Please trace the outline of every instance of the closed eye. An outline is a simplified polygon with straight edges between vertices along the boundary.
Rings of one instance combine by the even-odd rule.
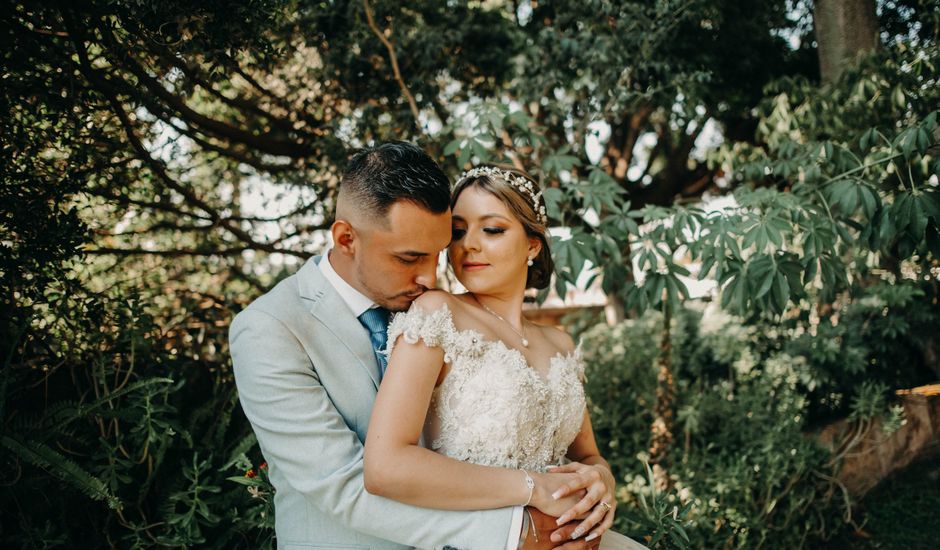
[[[490,228],[484,228],[484,232],[488,234],[494,234],[492,235],[500,234],[504,233],[507,230],[503,228],[498,228],[492,227]]]
[[[452,231],[452,240],[455,241],[459,240],[466,234],[466,230],[461,228],[453,228]]]

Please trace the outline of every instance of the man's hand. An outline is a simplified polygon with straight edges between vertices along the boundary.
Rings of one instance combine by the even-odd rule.
[[[581,521],[575,520],[559,527],[555,517],[544,514],[535,508],[529,507],[526,512],[531,513],[532,522],[522,550],[548,550],[552,549],[567,550],[596,550],[600,543],[600,538],[587,542],[582,538],[575,540],[570,540],[571,533],[576,529]],[[537,534],[538,542],[536,542],[536,538],[533,533]]]

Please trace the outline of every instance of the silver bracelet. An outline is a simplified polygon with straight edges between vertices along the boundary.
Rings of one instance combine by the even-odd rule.
[[[525,477],[525,483],[529,491],[528,499],[522,506],[528,506],[531,502],[534,491],[535,486],[535,482],[527,471],[523,469],[520,469],[523,473]]]

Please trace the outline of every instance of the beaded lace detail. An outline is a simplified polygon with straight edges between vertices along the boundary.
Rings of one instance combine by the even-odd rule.
[[[425,438],[432,450],[453,458],[477,464],[542,471],[554,465],[562,464],[568,447],[580,430],[585,404],[583,385],[584,364],[579,348],[568,354],[555,354],[545,377],[529,366],[521,353],[499,341],[486,340],[475,329],[457,330],[447,305],[429,313],[414,305],[408,312],[396,315],[388,329],[389,354],[400,336],[412,344],[422,340],[428,347],[441,347],[450,369],[444,380],[434,391],[425,428]]]

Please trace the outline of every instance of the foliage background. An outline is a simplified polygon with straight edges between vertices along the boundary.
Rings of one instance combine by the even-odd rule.
[[[569,227],[554,240],[559,295],[590,266],[624,321],[584,332],[595,353],[588,389],[599,434],[623,482],[620,528],[668,546],[815,546],[863,526],[831,479],[839,465],[802,435],[834,417],[864,418],[887,411],[890,390],[940,378],[936,344],[940,227],[938,138],[940,5],[934,0],[829,2],[848,9],[876,8],[877,42],[833,72],[819,71],[819,15],[808,2],[696,0],[543,2],[150,2],[145,1],[13,2],[0,15],[3,38],[0,137],[0,460],[3,464],[1,541],[13,547],[257,547],[272,543],[270,493],[253,436],[238,407],[227,353],[226,330],[232,315],[322,246],[336,182],[350,149],[378,140],[407,139],[419,142],[453,175],[470,163],[495,160],[519,164],[540,177],[554,225]],[[688,276],[718,280],[720,308],[688,302]],[[639,456],[666,472],[666,492],[654,490]],[[703,208],[702,198],[735,197],[726,209]],[[584,318],[570,322],[575,331],[598,322]]]

